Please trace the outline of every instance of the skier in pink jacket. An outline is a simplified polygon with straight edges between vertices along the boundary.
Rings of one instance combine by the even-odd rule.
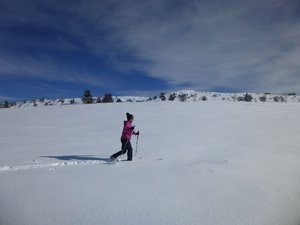
[[[123,130],[121,137],[122,148],[121,151],[118,152],[109,157],[111,158],[110,159],[114,160],[121,155],[126,153],[127,151],[127,161],[132,161],[133,150],[131,144],[130,139],[131,141],[132,134],[137,135],[139,135],[139,131],[135,132],[135,130],[134,132],[135,126],[132,126],[133,119],[134,119],[133,115],[126,113],[127,119],[127,121],[124,121],[124,125]]]

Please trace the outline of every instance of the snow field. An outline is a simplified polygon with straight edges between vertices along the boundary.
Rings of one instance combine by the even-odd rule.
[[[41,224],[65,224],[146,225],[150,224],[179,225],[185,224],[226,225],[239,224],[248,225],[280,225],[285,224],[298,225],[300,221],[300,171],[299,156],[300,136],[299,103],[269,103],[165,102],[149,103],[82,105],[0,110],[0,139],[1,147],[0,170],[0,224],[36,225]],[[120,136],[126,111],[132,113],[135,117],[134,123],[141,134],[139,138],[138,155],[133,163],[124,161],[112,165],[107,157],[120,149]],[[132,145],[135,150],[136,137],[132,137]]]

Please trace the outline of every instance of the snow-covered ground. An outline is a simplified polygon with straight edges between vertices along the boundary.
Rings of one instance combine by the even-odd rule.
[[[300,225],[300,119],[300,103],[280,103],[208,102],[163,102],[79,105],[0,109],[0,225],[100,225],[201,225]],[[110,163],[108,156],[120,149],[120,136],[126,111],[132,113],[135,117],[136,130],[141,132],[138,145],[138,154],[133,162],[122,161],[116,164]],[[132,144],[135,150],[137,137],[133,137]]]

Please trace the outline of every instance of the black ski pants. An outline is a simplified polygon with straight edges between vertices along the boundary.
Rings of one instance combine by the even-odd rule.
[[[127,160],[132,160],[133,151],[130,140],[121,139],[122,147],[121,151],[118,152],[112,155],[112,157],[116,158],[123,154],[125,154],[127,151]]]

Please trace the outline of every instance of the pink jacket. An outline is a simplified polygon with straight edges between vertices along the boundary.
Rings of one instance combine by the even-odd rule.
[[[124,121],[124,125],[122,134],[121,139],[126,140],[131,140],[131,138],[132,134],[136,134],[137,133],[133,131],[133,127],[131,122],[129,121]]]

